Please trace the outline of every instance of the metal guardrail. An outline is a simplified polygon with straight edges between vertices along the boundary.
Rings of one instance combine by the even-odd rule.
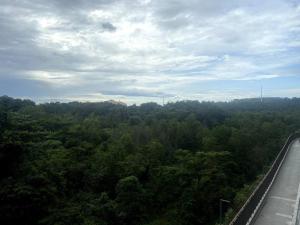
[[[290,135],[287,139],[284,145],[274,161],[271,167],[267,173],[261,181],[248,199],[231,222],[230,225],[249,225],[257,214],[260,209],[263,202],[267,193],[271,186],[278,172],[285,157],[288,152],[290,144],[296,139],[300,137],[300,132],[297,132]]]

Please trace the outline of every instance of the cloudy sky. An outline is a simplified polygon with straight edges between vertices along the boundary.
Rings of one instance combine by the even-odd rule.
[[[261,85],[265,96],[300,97],[300,0],[144,0],[0,0],[0,95],[7,95],[15,97],[30,98],[38,102],[51,101],[100,101],[110,99],[120,100],[131,104],[152,101],[161,102],[164,96],[167,102],[186,99],[211,100],[228,100],[236,98],[259,97]]]

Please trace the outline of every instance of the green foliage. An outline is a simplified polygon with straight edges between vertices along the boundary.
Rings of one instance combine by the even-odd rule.
[[[117,212],[122,224],[137,224],[141,219],[145,210],[144,204],[146,203],[145,194],[143,189],[136,176],[130,176],[122,179],[117,183],[116,187],[116,191],[117,197],[116,195]]]
[[[229,199],[232,203],[224,221],[228,222],[245,201],[253,189],[258,176],[266,170],[280,149],[286,136],[300,127],[300,99],[266,99],[263,104],[255,99],[251,100],[239,100],[226,103],[219,103],[188,101],[173,103],[162,106],[155,103],[149,103],[130,107],[108,103],[55,103],[36,105],[32,101],[15,99],[4,96],[0,98],[0,223],[8,225],[119,225],[199,225],[216,223],[218,216],[219,198]]]

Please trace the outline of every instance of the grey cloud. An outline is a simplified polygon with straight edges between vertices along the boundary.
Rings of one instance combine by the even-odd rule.
[[[150,4],[155,15],[157,19],[157,23],[164,28],[168,29],[172,29],[177,28],[177,29],[184,28],[188,25],[193,25],[194,27],[205,26],[209,20],[214,19],[227,14],[229,12],[236,9],[243,9],[247,8],[254,13],[259,13],[264,10],[274,10],[280,13],[280,10],[283,10],[291,6],[296,7],[300,3],[296,4],[294,0],[287,1],[281,0],[267,0],[263,1],[259,0],[234,0],[230,1],[210,0],[191,0],[187,1],[183,0],[159,1],[153,0]]]
[[[0,76],[0,96],[3,95],[7,95],[15,97],[29,97],[34,98],[38,96],[45,96],[50,95],[55,92],[47,83],[40,81],[25,79],[21,76],[16,74],[8,73],[4,75],[6,76]]]
[[[104,90],[100,91],[101,94],[106,95],[119,96],[119,95],[123,96],[132,97],[174,97],[175,95],[168,93],[154,91],[148,90],[134,89],[134,88],[132,89],[128,89],[110,90]]]
[[[0,14],[0,41],[1,39],[0,46],[0,70],[7,68],[19,69],[24,68],[28,69],[32,63],[32,58],[34,58],[34,55],[38,55],[36,50],[38,49],[34,40],[38,32],[33,28],[20,23],[16,20],[11,18],[6,15]],[[37,58],[41,59],[39,56]]]
[[[137,0],[43,0],[22,0],[18,1],[2,0],[0,11],[0,87],[3,92],[21,95],[40,95],[47,94],[55,96],[73,95],[77,94],[102,93],[108,95],[151,97],[171,96],[178,91],[177,86],[190,79],[206,77],[218,79],[231,79],[238,77],[250,79],[260,74],[299,74],[299,52],[291,44],[293,39],[296,47],[299,40],[299,13],[293,17],[291,5],[298,7],[294,0],[235,0],[231,1],[209,0],[171,0],[165,1],[153,0],[148,4],[142,4]],[[218,59],[225,55],[235,55],[234,60],[230,63],[223,60],[213,60],[203,63],[197,56],[211,56]],[[59,21],[57,25],[43,29],[39,25],[39,19],[55,18]],[[107,17],[92,18],[88,16],[93,9],[109,13]],[[29,77],[30,73],[44,72],[51,75],[46,80],[43,76]],[[248,62],[261,68],[241,68],[236,65]],[[60,86],[60,80],[69,79],[68,85]],[[176,76],[186,77],[176,83]],[[246,13],[238,15],[238,10]],[[278,66],[273,66],[278,62],[283,62]],[[146,75],[152,78],[145,81]],[[132,30],[140,30],[134,34]],[[187,85],[183,89],[190,89]],[[287,21],[279,24],[278,21]],[[157,91],[148,91],[152,88]],[[237,15],[233,14],[237,9]]]
[[[104,7],[113,4],[119,0],[62,0],[21,0],[16,2],[18,3],[15,3],[10,0],[1,0],[3,1],[3,5],[7,5],[11,6],[12,5],[16,8],[24,9],[23,10],[24,12],[28,12],[32,11],[32,10],[36,12],[51,13],[51,14],[55,13],[63,15],[66,15],[71,14],[75,12],[77,13],[84,10],[94,9]]]
[[[64,11],[73,10],[92,9],[103,6],[111,4],[117,1],[118,0],[88,0],[90,1],[84,0],[71,0],[73,1],[67,0],[52,0],[45,4],[48,4],[54,6],[59,10],[66,10]]]
[[[178,15],[180,16],[173,17],[166,19],[162,19],[158,21],[158,24],[164,28],[166,29],[173,30],[174,30],[189,26],[190,25],[192,21],[188,19],[188,18],[183,15]]]
[[[116,31],[117,28],[112,24],[108,22],[104,22],[103,24],[102,22],[102,28],[107,31],[112,32]]]
[[[152,1],[152,6],[156,16],[159,18],[158,21],[169,21],[170,26],[175,26],[170,21],[175,21],[179,23],[183,27],[188,23],[186,22],[195,23],[202,22],[208,17],[214,16],[218,14],[222,14],[231,9],[236,5],[237,0],[231,1],[226,1],[212,0],[208,1],[204,0],[192,0],[188,1],[176,0],[170,1]]]
[[[56,71],[74,71],[79,70],[80,65],[84,64],[92,60],[90,57],[83,53],[67,52],[63,52],[59,49],[47,48],[39,46],[37,39],[41,32],[32,24],[19,21],[19,16],[13,17],[6,13],[1,13],[1,8],[0,10],[0,61],[0,72],[5,70],[8,68],[19,71],[35,70]],[[106,30],[109,27],[106,23]]]

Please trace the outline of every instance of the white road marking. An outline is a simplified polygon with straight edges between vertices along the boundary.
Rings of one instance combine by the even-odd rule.
[[[277,216],[279,216],[287,218],[292,219],[292,216],[290,215],[280,213],[276,213]]]
[[[296,201],[296,200],[288,198],[286,198],[278,196],[271,196],[270,198],[283,200],[295,203]]]

